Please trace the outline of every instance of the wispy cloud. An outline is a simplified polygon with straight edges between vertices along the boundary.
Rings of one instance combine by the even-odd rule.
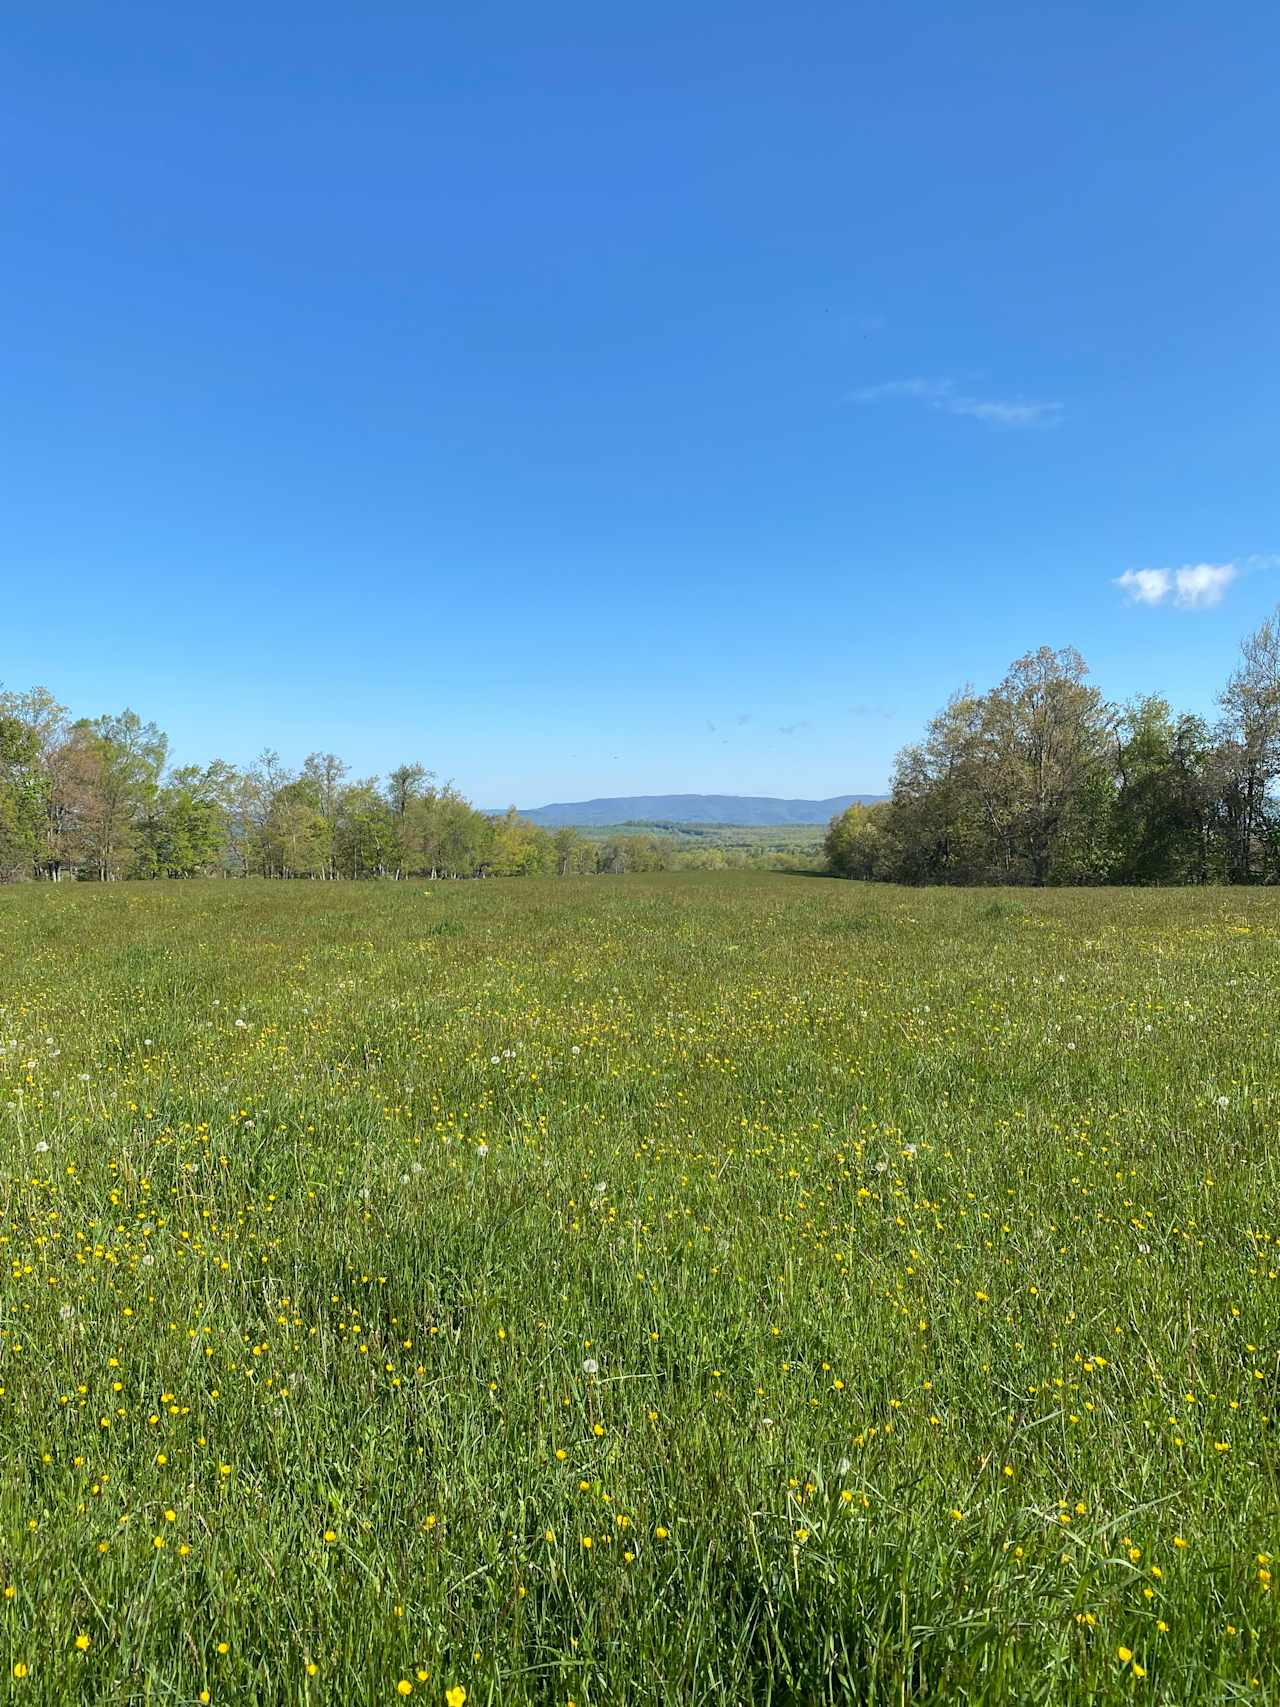
[[[848,401],[859,404],[870,404],[898,399],[921,402],[933,410],[1002,427],[1026,427],[1050,424],[1061,416],[1063,405],[1058,402],[1032,401],[1020,398],[993,398],[977,397],[958,390],[950,379],[910,378],[860,388],[848,394]]]
[[[1239,572],[1234,563],[1190,565],[1176,568],[1151,568],[1127,571],[1114,581],[1125,592],[1130,602],[1156,608],[1170,600],[1175,607],[1190,610],[1206,609],[1218,604]]]
[[[813,726],[809,720],[803,720],[790,724],[778,726],[777,733],[789,737],[808,730]]]
[[[1056,402],[1029,402],[1017,400],[983,400],[964,397],[953,397],[941,405],[950,413],[1004,426],[1029,426],[1051,421],[1061,413],[1062,405]]]

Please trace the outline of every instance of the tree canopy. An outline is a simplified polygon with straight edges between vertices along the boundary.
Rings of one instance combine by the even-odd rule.
[[[468,878],[490,876],[613,874],[688,865],[781,862],[786,855],[678,847],[674,840],[624,831],[602,840],[569,827],[550,830],[520,817],[514,807],[498,816],[478,811],[455,786],[416,761],[398,765],[384,777],[354,777],[338,754],[315,751],[294,771],[269,747],[245,768],[222,761],[171,766],[164,734],[133,711],[74,721],[46,688],[0,693],[0,881],[77,879],[103,881],[218,876],[324,880],[393,877]]]
[[[1275,882],[1280,876],[1280,609],[1243,643],[1240,663],[1221,693],[1217,722],[1174,710],[1165,698],[1149,694],[1119,705],[1105,701],[1075,649],[1042,649],[1016,660],[1001,683],[982,694],[965,687],[931,720],[922,738],[899,753],[889,800],[881,805],[852,807],[832,820],[824,845],[831,869],[844,876],[915,883],[998,884],[1158,884]]]

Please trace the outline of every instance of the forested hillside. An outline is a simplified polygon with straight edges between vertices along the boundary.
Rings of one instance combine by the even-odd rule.
[[[790,799],[773,797],[708,794],[672,794],[600,798],[524,809],[521,816],[550,828],[565,825],[596,829],[626,823],[725,826],[760,828],[775,826],[808,826],[824,824],[833,816],[855,803],[870,804],[884,797],[872,794],[846,794],[823,799]]]

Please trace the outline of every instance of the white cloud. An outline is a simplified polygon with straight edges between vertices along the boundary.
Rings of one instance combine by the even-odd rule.
[[[946,379],[909,378],[861,388],[849,394],[848,401],[864,404],[896,399],[917,400],[937,411],[1005,427],[1033,426],[1051,421],[1061,414],[1062,404],[1055,402],[1036,402],[1019,399],[983,399],[956,392],[953,381]]]
[[[1175,603],[1181,607],[1191,609],[1207,608],[1220,602],[1227,588],[1238,574],[1233,563],[1219,565],[1203,564],[1179,569],[1175,572],[1176,590]]]
[[[1234,563],[1193,565],[1177,568],[1152,568],[1127,571],[1115,580],[1115,584],[1127,593],[1129,602],[1151,606],[1161,605],[1172,595],[1174,606],[1185,609],[1206,609],[1220,602],[1228,586],[1237,578],[1238,571]]]
[[[1125,590],[1130,602],[1157,606],[1167,597],[1172,585],[1172,573],[1167,569],[1128,570],[1115,580],[1115,584]]]

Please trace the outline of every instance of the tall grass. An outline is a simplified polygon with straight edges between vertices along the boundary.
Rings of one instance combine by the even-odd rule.
[[[1280,901],[1266,892],[1083,892],[999,898],[740,875],[401,886],[186,884],[0,891],[0,1661],[14,1701],[282,1703],[535,1702],[1259,1701],[1280,1698],[1272,1552],[1280,1552],[1275,1433],[1280,1361],[1277,1203]]]

